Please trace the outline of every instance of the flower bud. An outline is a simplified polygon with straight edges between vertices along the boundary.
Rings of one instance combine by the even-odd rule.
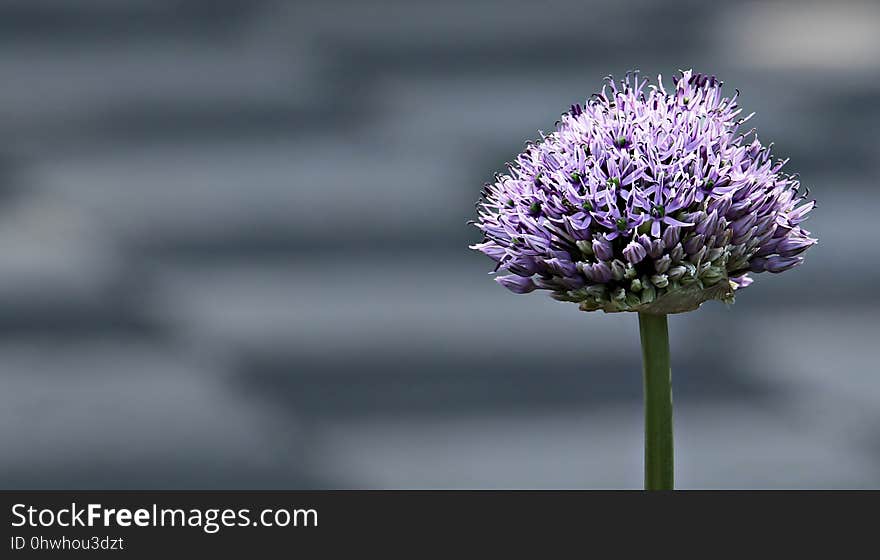
[[[670,226],[666,228],[661,237],[665,246],[668,247],[672,247],[678,243],[680,236],[680,228],[677,226]]]
[[[587,240],[577,240],[576,245],[581,252],[585,255],[589,257],[595,255],[592,247],[592,242]]]
[[[616,281],[621,281],[624,277],[625,271],[625,267],[623,262],[617,259],[614,259],[611,264],[611,268],[612,278]]]
[[[681,261],[685,256],[685,252],[683,247],[680,243],[676,244],[670,252],[670,256],[672,259],[673,263],[677,263]]]
[[[724,248],[717,247],[708,251],[706,255],[706,259],[711,262],[718,260],[724,253]]]
[[[816,240],[808,237],[804,235],[800,236],[791,235],[781,240],[777,245],[776,249],[781,256],[791,257],[799,254],[816,243]]]
[[[578,275],[571,276],[561,277],[559,281],[565,287],[570,290],[576,290],[583,287],[586,283],[583,277]]]
[[[593,239],[592,246],[593,252],[598,259],[602,261],[612,260],[613,256],[612,243],[603,236]]]
[[[538,272],[538,266],[534,258],[524,256],[522,257],[510,260],[505,266],[511,272],[517,275],[525,277],[530,277]]]
[[[757,273],[764,272],[767,268],[767,258],[761,257],[755,257],[749,261],[749,268],[751,272]]]
[[[766,261],[766,270],[772,273],[779,273],[798,265],[803,261],[803,257],[797,256],[771,256]]]
[[[667,287],[669,283],[668,278],[665,274],[656,274],[650,277],[651,283],[658,288],[663,288]]]
[[[558,278],[537,276],[533,278],[534,285],[540,289],[548,290],[552,291],[563,290],[564,286],[560,283]]]
[[[703,245],[695,254],[689,255],[688,260],[694,264],[701,263],[704,257],[707,252],[707,248]]]
[[[601,262],[590,265],[583,265],[583,273],[588,279],[595,283],[606,283],[612,279],[612,271],[608,264],[604,262]]]
[[[684,245],[685,252],[689,255],[693,255],[694,254],[704,247],[705,239],[705,235],[701,234],[693,236],[686,241]]]
[[[726,215],[731,206],[732,200],[730,196],[724,196],[710,203],[709,209],[716,211],[719,216],[723,216]]]
[[[735,236],[739,236],[748,231],[753,227],[757,219],[756,214],[749,213],[734,221],[731,226]]]
[[[738,235],[734,233],[734,237],[732,238],[731,243],[736,245],[741,244],[745,244],[749,242],[753,238],[757,231],[757,227],[752,227],[752,228]]]
[[[705,285],[710,286],[716,284],[725,277],[724,271],[718,267],[710,266],[705,271],[701,273],[700,278],[704,283]]]
[[[678,280],[686,273],[687,269],[683,266],[676,266],[670,268],[666,273],[670,280]]]
[[[641,302],[639,297],[635,294],[631,293],[627,293],[625,300],[626,307],[631,308],[637,307]]]
[[[576,273],[577,269],[574,263],[557,258],[552,258],[545,261],[546,266],[555,274],[563,277],[572,276]]]
[[[661,273],[665,273],[670,267],[672,259],[669,255],[665,255],[658,260],[654,260],[654,267],[656,272]]]
[[[714,228],[718,220],[718,213],[714,210],[709,214],[701,221],[696,225],[696,229],[697,233],[706,235],[710,235],[714,232]]]
[[[656,239],[651,241],[650,246],[648,250],[648,254],[652,259],[656,259],[662,256],[665,249],[665,245],[662,239]]]
[[[495,277],[495,281],[514,293],[521,294],[529,293],[535,290],[536,286],[532,279],[514,275]]]
[[[633,240],[623,249],[623,254],[627,261],[632,264],[636,264],[644,259],[647,255],[646,249],[637,241]]]

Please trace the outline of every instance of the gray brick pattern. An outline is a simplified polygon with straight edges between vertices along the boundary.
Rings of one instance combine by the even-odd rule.
[[[488,280],[488,260],[465,249],[478,235],[466,226],[481,185],[539,129],[550,129],[560,112],[598,87],[603,76],[636,67],[651,75],[693,66],[738,87],[764,139],[772,138],[821,201],[810,224],[821,240],[801,269],[783,277],[760,278],[729,311],[719,303],[671,320],[680,487],[857,488],[880,486],[880,391],[876,355],[880,246],[871,240],[876,221],[880,66],[880,5],[839,1],[832,12],[822,4],[752,3],[525,1],[279,1],[11,0],[0,8],[0,325],[0,488],[638,488],[641,483],[641,386],[635,317],[591,315],[535,295],[515,298]]]

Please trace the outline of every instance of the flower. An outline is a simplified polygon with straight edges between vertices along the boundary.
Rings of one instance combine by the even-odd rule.
[[[689,70],[680,72],[668,92],[659,76],[657,85],[650,85],[636,73],[630,73],[619,84],[610,78],[600,92],[563,115],[555,131],[528,145],[509,167],[484,189],[475,225],[485,235],[482,243],[471,246],[496,261],[497,269],[511,273],[496,280],[516,294],[546,289],[555,299],[578,303],[584,311],[674,313],[692,310],[711,298],[732,302],[734,291],[753,283],[749,274],[785,271],[802,263],[802,253],[817,242],[800,224],[816,204],[801,193],[798,179],[781,171],[787,160],[773,159],[770,147],[761,143],[753,130],[743,133],[739,129],[752,115],[741,117],[736,95],[723,98],[721,81]]]

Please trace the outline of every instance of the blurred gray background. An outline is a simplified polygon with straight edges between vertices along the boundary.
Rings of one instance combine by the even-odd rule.
[[[514,296],[490,280],[491,261],[466,249],[478,232],[466,226],[481,186],[540,129],[551,129],[560,112],[600,87],[603,76],[637,68],[649,76],[689,68],[719,75],[756,117],[753,123],[821,202],[808,226],[821,240],[802,268],[781,276],[759,277],[732,309],[712,302],[696,313],[672,317],[678,485],[683,488],[880,488],[880,378],[877,371],[880,252],[876,239],[880,106],[880,2],[492,1],[363,1],[4,0],[0,13],[0,488],[639,488],[641,479],[642,427],[640,363],[636,316],[588,314],[540,295]]]

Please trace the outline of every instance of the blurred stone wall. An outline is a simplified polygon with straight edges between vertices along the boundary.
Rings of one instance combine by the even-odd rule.
[[[466,225],[482,184],[541,129],[551,129],[560,112],[600,87],[603,76],[637,68],[650,75],[694,67],[739,88],[763,140],[772,140],[821,203],[808,225],[821,240],[801,269],[785,276],[760,278],[731,309],[713,302],[697,313],[671,318],[680,487],[877,487],[880,483],[880,388],[876,360],[880,249],[873,237],[878,206],[880,3],[625,1],[358,1],[7,0],[0,5],[0,473],[2,488],[638,488],[641,484],[641,385],[636,317],[586,314],[538,295],[514,297],[488,278],[489,260],[466,249],[479,235]]]

